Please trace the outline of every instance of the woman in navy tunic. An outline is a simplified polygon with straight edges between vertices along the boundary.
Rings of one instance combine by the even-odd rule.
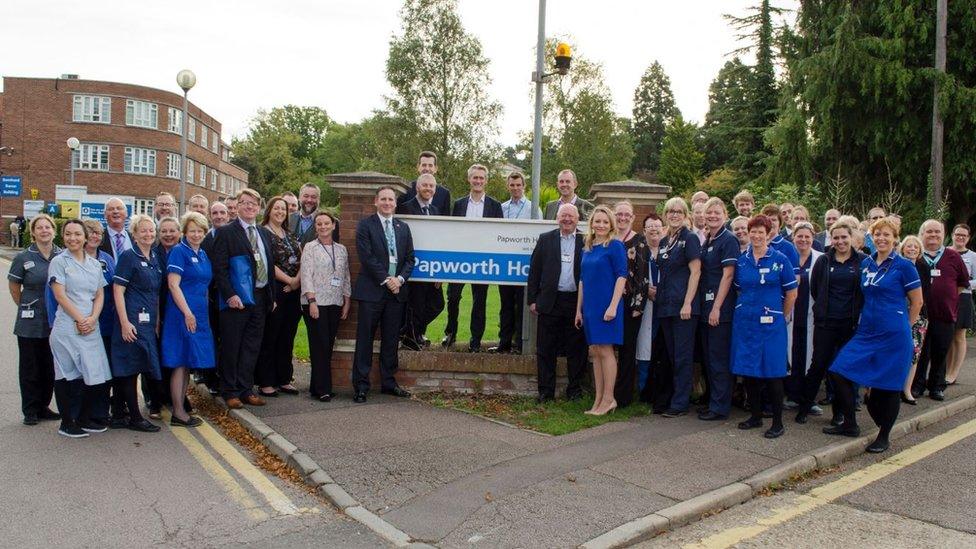
[[[874,255],[863,260],[861,267],[861,281],[864,303],[856,333],[838,355],[830,369],[835,391],[834,406],[840,408],[844,416],[844,424],[825,428],[824,433],[855,437],[860,435],[854,412],[854,383],[871,388],[867,404],[868,411],[880,430],[875,441],[866,450],[872,453],[884,452],[889,446],[888,438],[899,411],[902,393],[913,362],[914,350],[911,327],[918,318],[922,304],[921,281],[914,265],[893,251],[900,230],[889,218],[882,218],[871,225],[871,234],[876,250]]]
[[[681,197],[673,197],[665,203],[667,235],[661,242],[657,259],[661,279],[655,295],[655,311],[660,321],[660,327],[673,370],[673,391],[669,407],[664,413],[664,417],[678,417],[686,414],[689,406],[692,386],[692,367],[695,337],[700,307],[697,297],[701,265],[700,257],[701,243],[698,236],[687,227],[688,206]]]
[[[181,227],[184,239],[169,252],[167,270],[168,293],[162,331],[162,366],[171,371],[170,387],[171,402],[180,402],[185,399],[189,376],[188,369],[201,370],[215,368],[215,354],[208,312],[208,290],[212,277],[211,263],[206,253],[199,248],[209,227],[203,215],[196,212],[188,212],[183,217]],[[172,406],[171,426],[195,427],[203,423],[200,419],[190,415],[184,407]]]
[[[791,314],[797,295],[797,284],[793,266],[784,255],[770,248],[767,243],[773,226],[768,217],[760,214],[749,221],[750,249],[738,258],[734,282],[739,292],[735,308],[732,332],[732,374],[744,376],[750,408],[751,418],[738,424],[739,429],[751,429],[763,426],[761,391],[764,385],[773,411],[773,425],[763,434],[767,438],[777,438],[785,432],[782,422],[783,396],[783,379],[787,374],[788,339],[786,318]]]
[[[590,217],[581,262],[581,270],[576,318],[576,327],[583,327],[594,366],[594,380],[596,393],[593,406],[586,414],[603,415],[618,407],[614,397],[614,389],[617,367],[613,346],[622,344],[624,326],[622,297],[628,273],[626,251],[623,243],[613,237],[615,233],[615,218],[610,209],[602,205],[596,207]]]
[[[136,431],[149,432],[159,431],[160,427],[144,419],[140,413],[136,388],[137,376],[144,373],[156,381],[161,379],[157,338],[159,327],[159,296],[162,279],[162,266],[159,256],[152,250],[156,231],[155,222],[148,216],[136,215],[131,218],[131,228],[136,245],[122,254],[119,259],[113,281],[113,293],[119,321],[114,330],[112,344],[112,375],[120,380],[117,385],[127,405],[129,416],[128,428]]]

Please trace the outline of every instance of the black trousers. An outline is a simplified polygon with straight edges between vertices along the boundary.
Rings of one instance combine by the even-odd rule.
[[[253,394],[254,376],[255,368],[262,342],[269,298],[267,288],[255,291],[255,304],[241,309],[228,308],[220,312],[221,352],[221,377],[220,390],[223,398],[242,397]]]
[[[49,338],[30,338],[17,336],[19,355],[18,374],[22,404],[22,411],[24,415],[36,415],[49,407],[54,391],[54,372],[53,357],[50,347]]]
[[[564,354],[567,358],[567,372],[568,382],[566,390],[567,399],[582,396],[582,384],[586,369],[588,352],[583,331],[574,326],[578,292],[558,292],[553,309],[548,313],[540,313],[538,317],[537,342],[537,379],[539,396],[551,397],[555,396],[557,355]]]
[[[79,378],[74,380],[61,379],[54,382],[54,394],[57,404],[58,410],[62,418],[61,422],[63,426],[69,426],[77,424],[81,418],[84,396],[84,389],[85,385],[83,379]]]
[[[470,284],[472,296],[472,306],[470,318],[470,330],[471,334],[470,347],[479,347],[485,330],[486,320],[486,305],[488,285],[480,284]],[[457,335],[459,307],[464,284],[448,284],[447,297],[448,320],[445,329],[445,334],[452,334]]]
[[[912,391],[917,394],[922,394],[926,389],[930,391],[944,391],[947,385],[946,380],[946,359],[954,336],[955,324],[950,322],[944,322],[934,321],[930,319],[926,336],[921,350],[921,354],[912,385]]]
[[[772,410],[772,424],[774,428],[782,427],[783,399],[784,395],[783,378],[758,378],[743,376],[752,419],[762,420],[763,414],[763,389],[765,389],[765,395]]]
[[[525,288],[521,286],[500,285],[498,288],[500,299],[499,334],[499,351],[507,351],[513,349],[521,351],[522,345],[522,325],[524,305],[524,294]]]
[[[815,326],[813,334],[813,347],[810,367],[803,377],[802,387],[798,402],[800,412],[809,412],[815,401],[827,372],[840,350],[853,336],[855,332],[855,325],[853,320],[828,320],[822,325]]]
[[[708,402],[709,410],[718,415],[728,416],[731,410],[733,376],[731,375],[730,364],[732,322],[720,322],[718,326],[711,326],[706,322],[702,322],[699,327],[700,339],[702,343],[702,369],[706,374],[709,398]]]
[[[887,441],[900,411],[902,391],[895,391],[872,388],[866,402],[866,406],[869,413],[875,423],[879,428],[878,440]]]
[[[640,401],[651,404],[654,413],[660,413],[668,410],[673,393],[673,369],[669,353],[665,344],[664,330],[658,329],[652,342],[652,351],[650,363],[649,379],[641,393]]]
[[[221,366],[220,330],[219,319],[220,317],[214,290],[212,289],[208,306],[208,312],[211,330],[214,342],[215,358],[215,368],[211,369],[202,370],[202,379],[209,389],[219,389]]]
[[[127,414],[127,407],[120,388],[117,385],[117,378],[113,378],[109,383],[110,387],[109,406],[110,410],[110,414],[113,419],[124,419]],[[111,367],[112,364],[111,340],[112,340],[111,334],[107,335],[103,333],[102,337],[103,345]]]
[[[391,294],[378,301],[374,302],[358,301],[357,335],[352,376],[352,384],[356,392],[367,393],[370,387],[369,375],[372,363],[373,342],[378,327],[380,330],[380,355],[381,389],[390,391],[397,386],[394,375],[398,368],[398,355],[399,335],[404,316],[405,304],[400,302]]]
[[[310,394],[315,397],[333,393],[331,368],[332,356],[341,314],[341,306],[318,306],[319,318],[314,320],[309,314],[309,306],[302,306],[302,312],[306,326],[311,365]]]
[[[255,370],[255,383],[260,387],[279,387],[290,383],[293,375],[293,348],[299,322],[302,316],[302,310],[300,304],[300,290],[276,293],[276,309],[267,316],[261,348]]]
[[[672,410],[686,411],[689,407],[692,388],[693,359],[696,331],[700,320],[696,315],[685,321],[676,315],[674,317],[661,318],[661,331],[664,335],[664,340],[673,369],[673,391],[670,406]]]
[[[618,366],[614,389],[614,398],[618,406],[622,408],[630,405],[634,401],[637,369],[636,360],[636,349],[638,333],[642,322],[642,316],[633,317],[631,311],[624,309],[624,324],[623,345],[616,346],[618,353]]]
[[[444,309],[445,304],[442,290],[433,283],[417,282],[409,282],[409,293],[408,304],[403,332],[405,336],[415,341],[419,341],[421,336],[425,335],[427,327]]]

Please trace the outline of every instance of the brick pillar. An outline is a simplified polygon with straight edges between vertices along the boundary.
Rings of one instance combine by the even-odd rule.
[[[635,215],[634,227],[639,227],[647,214],[656,210],[658,204],[666,200],[671,192],[671,187],[664,185],[629,180],[623,181],[594,184],[590,189],[590,196],[595,204],[606,204],[612,208],[615,203],[622,200],[628,200],[634,205]]]

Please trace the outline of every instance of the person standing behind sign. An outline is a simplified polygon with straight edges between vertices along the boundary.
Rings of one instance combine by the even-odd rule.
[[[538,316],[537,347],[537,371],[538,391],[537,402],[541,403],[554,398],[556,385],[556,365],[558,352],[563,347],[567,357],[567,377],[566,398],[571,400],[582,397],[581,383],[584,377],[587,361],[587,349],[583,331],[574,324],[577,305],[581,255],[584,244],[582,235],[577,232],[579,211],[571,204],[565,204],[560,207],[558,215],[559,228],[540,235],[532,254],[526,290],[526,300],[532,313]]]
[[[498,285],[500,301],[499,330],[499,343],[497,347],[488,348],[488,352],[522,354],[522,325],[524,294],[524,287],[517,285]],[[541,210],[525,197],[525,181],[522,173],[514,171],[507,178],[507,185],[511,198],[502,204],[504,219],[531,219],[533,208],[538,214],[537,219],[541,219]]]
[[[584,239],[584,251],[582,255],[575,325],[584,329],[594,366],[595,399],[592,408],[585,413],[593,415],[604,415],[616,409],[617,403],[614,397],[614,388],[617,371],[614,345],[622,345],[624,337],[624,306],[622,298],[627,279],[627,254],[623,243],[613,237],[616,231],[613,212],[606,206],[600,205],[593,210],[589,220],[587,234]]]
[[[425,336],[427,326],[443,311],[444,301],[440,283],[416,282],[409,282],[409,299],[402,337],[403,346],[408,349],[418,351],[429,343]],[[437,185],[435,177],[430,173],[422,173],[415,183],[416,196],[397,206],[396,213],[406,215],[440,215],[444,213],[433,202]]]
[[[452,204],[450,191],[446,187],[436,184],[433,198],[427,201],[437,208],[441,215],[451,215]],[[437,170],[437,158],[435,153],[430,151],[424,151],[420,153],[417,166],[418,175],[422,176],[426,174],[436,176]],[[417,185],[419,178],[412,182],[410,186],[404,194],[397,198],[397,203],[398,207],[413,199],[417,194]]]
[[[485,189],[488,175],[487,168],[479,164],[473,164],[467,172],[470,189],[470,195],[459,199],[453,204],[452,216],[471,218],[502,218],[503,214],[500,203],[486,194]],[[471,338],[468,347],[470,352],[481,352],[481,340],[485,329],[486,319],[486,305],[488,284],[470,284],[472,296],[472,305],[470,321]],[[448,285],[447,298],[448,320],[441,346],[448,347],[452,346],[456,340],[458,323],[459,305],[464,284],[453,283]]]
[[[555,220],[559,207],[564,204],[571,204],[577,207],[581,220],[586,220],[594,208],[593,204],[576,195],[575,191],[578,185],[576,175],[571,169],[563,169],[557,176],[557,182],[556,186],[561,198],[546,203],[545,212],[545,219],[551,220]]]

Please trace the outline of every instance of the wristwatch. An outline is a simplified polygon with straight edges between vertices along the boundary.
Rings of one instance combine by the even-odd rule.
[[[308,298],[307,300],[309,304],[317,303],[316,302],[316,298],[312,297],[314,298]]]

